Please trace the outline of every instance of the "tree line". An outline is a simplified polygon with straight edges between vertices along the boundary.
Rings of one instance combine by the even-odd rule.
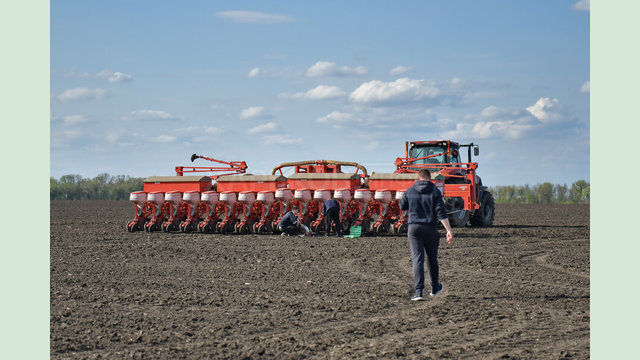
[[[50,178],[50,200],[128,200],[131,192],[143,190],[143,178],[134,178],[124,175],[112,176],[104,172],[93,178],[84,178],[79,175],[63,175],[60,179]]]
[[[590,184],[582,179],[573,183],[569,186],[565,184],[552,184],[548,182],[531,186],[529,185],[522,185],[500,186],[490,187],[489,191],[493,194],[496,203],[538,204],[581,204],[590,202]]]
[[[130,192],[143,190],[143,178],[134,178],[123,175],[114,176],[104,173],[92,178],[84,178],[79,175],[64,175],[60,179],[50,178],[50,200],[128,200]],[[493,195],[496,203],[543,204],[567,204],[590,203],[590,184],[582,179],[569,185],[545,183],[534,185],[491,186],[489,190]]]

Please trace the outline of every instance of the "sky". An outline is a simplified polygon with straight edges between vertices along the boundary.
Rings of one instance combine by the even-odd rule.
[[[318,5],[297,1],[96,1],[50,1],[50,176],[57,178],[71,173],[90,178],[102,173],[140,177],[175,174],[174,166],[214,166],[205,160],[189,161],[192,153],[227,161],[246,161],[250,174],[270,174],[272,168],[283,162],[324,159],[359,162],[370,172],[393,172],[395,158],[405,156],[405,141],[446,139],[479,145],[478,173],[487,186],[550,183],[567,185],[579,180],[589,180],[590,142],[590,5],[588,0],[498,1],[325,1]]]

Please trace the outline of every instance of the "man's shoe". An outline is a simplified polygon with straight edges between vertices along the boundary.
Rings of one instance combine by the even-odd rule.
[[[438,284],[438,288],[436,290],[432,290],[432,293],[431,291],[430,296],[436,296],[441,293],[443,289],[443,285],[442,284]]]
[[[416,291],[415,295],[411,297],[411,301],[416,301],[423,300],[422,290],[416,290]]]

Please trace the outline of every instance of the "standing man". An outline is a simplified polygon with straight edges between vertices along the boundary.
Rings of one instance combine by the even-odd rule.
[[[445,209],[442,194],[431,181],[431,175],[428,169],[421,169],[418,173],[418,179],[405,193],[400,203],[401,210],[408,210],[408,238],[412,254],[415,294],[410,300],[414,301],[423,299],[424,279],[424,269],[425,251],[427,256],[427,265],[429,270],[431,290],[430,296],[436,296],[442,291],[443,287],[439,282],[439,269],[437,252],[439,246],[440,236],[436,227],[438,220],[443,224],[447,232],[446,237],[447,243],[451,243],[453,236],[451,228]]]
[[[296,207],[292,207],[290,212],[289,210],[283,217],[278,225],[279,230],[282,231],[282,236],[286,235],[289,236],[295,235],[304,236],[309,234],[309,230],[306,226],[302,224],[298,224],[298,219],[299,209]]]
[[[339,214],[340,210],[340,206],[338,201],[334,199],[327,199],[323,204],[321,212],[325,219],[325,236],[330,236],[332,225],[335,225],[335,232],[337,236],[342,237],[342,226],[340,222],[340,218]]]

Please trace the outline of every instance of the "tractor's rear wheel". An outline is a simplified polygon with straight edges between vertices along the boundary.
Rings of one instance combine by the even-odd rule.
[[[448,215],[449,220],[452,227],[462,227],[466,226],[470,216],[468,211],[463,208],[462,208]]]
[[[463,198],[459,197],[448,197],[444,199],[446,212],[447,211],[450,224],[453,227],[462,227],[466,226],[470,216],[470,212],[464,208],[464,202]],[[446,180],[445,184],[464,184],[468,182],[462,178],[455,177]]]
[[[485,191],[482,197],[482,201],[480,209],[477,210],[475,214],[471,216],[470,220],[471,226],[490,226],[493,224],[495,213],[495,204],[494,199],[491,193]]]

